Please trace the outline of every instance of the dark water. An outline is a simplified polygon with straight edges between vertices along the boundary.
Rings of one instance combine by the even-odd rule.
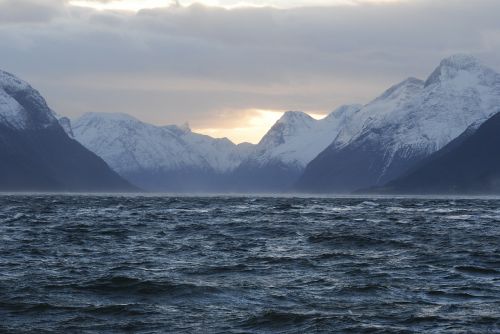
[[[197,198],[52,196],[1,196],[0,204],[0,332],[67,333],[336,333],[500,333],[500,200],[488,199],[457,200],[393,199]]]

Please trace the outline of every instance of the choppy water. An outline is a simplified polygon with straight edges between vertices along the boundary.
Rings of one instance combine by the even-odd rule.
[[[115,333],[364,333],[499,333],[500,327],[500,201],[491,199],[458,200],[402,199],[370,199],[231,198],[227,197],[198,198],[75,196],[0,196],[0,332]]]

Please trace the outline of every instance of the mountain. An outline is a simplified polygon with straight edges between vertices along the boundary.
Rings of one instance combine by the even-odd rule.
[[[410,78],[392,87],[355,114],[345,131],[341,131],[333,143],[311,161],[297,184],[298,189],[305,192],[329,192],[344,193],[363,188],[382,185],[402,175],[421,161],[443,147],[456,138],[474,123],[481,123],[500,110],[500,74],[482,64],[473,57],[457,55],[443,60],[426,81]]]
[[[252,153],[241,164],[233,173],[233,187],[241,191],[288,191],[301,175],[308,163],[312,160],[322,151],[331,144],[340,131],[356,113],[361,108],[359,104],[340,107],[321,120],[317,120],[305,113],[297,111],[286,112],[273,126],[256,146]]]
[[[227,139],[217,139],[192,132],[187,125],[183,126],[157,126],[142,122],[126,114],[112,113],[87,113],[72,124],[72,130],[75,138],[87,148],[101,157],[117,172],[132,183],[142,188],[155,191],[189,192],[202,191],[210,192],[223,191],[227,188],[227,177],[245,158],[252,149],[252,145],[248,144],[236,145]]]
[[[67,131],[86,147],[101,157],[115,170],[126,179],[140,187],[156,191],[191,192],[200,191],[211,192],[232,191],[236,192],[251,191],[285,191],[295,182],[309,162],[331,143],[342,127],[362,106],[353,105],[341,107],[322,120],[316,120],[302,112],[287,112],[282,116],[257,145],[244,144],[236,145],[227,139],[216,139],[192,132],[187,126],[157,126],[142,122],[126,114],[100,113],[89,113],[74,121]],[[65,120],[61,120],[61,124],[68,128]]]
[[[27,83],[6,72],[0,71],[0,191],[131,191],[136,189],[110,169],[104,161],[67,135],[54,113],[40,94]]]
[[[480,126],[477,130],[473,127],[439,151],[433,154],[416,168],[406,175],[391,182],[387,186],[372,191],[384,193],[413,194],[500,194],[500,156],[499,152],[500,142],[500,114],[496,114]]]

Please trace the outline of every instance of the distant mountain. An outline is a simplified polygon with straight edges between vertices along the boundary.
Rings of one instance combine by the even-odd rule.
[[[432,155],[414,170],[408,174],[391,182],[387,186],[371,191],[383,193],[414,194],[500,194],[500,114],[496,114],[480,126],[477,130],[473,127],[439,151]]]
[[[234,171],[232,184],[235,189],[242,191],[273,191],[280,192],[289,190],[303,172],[308,163],[333,142],[340,130],[344,128],[361,107],[360,105],[342,106],[323,119],[317,120],[305,113],[297,111],[286,112],[265,135],[245,161]]]
[[[26,83],[5,72],[0,72],[0,190],[22,190],[109,191],[133,189],[127,181],[147,190],[173,192],[284,192],[296,190],[307,192],[345,193],[389,184],[388,188],[408,193],[414,188],[423,192],[496,191],[494,171],[480,168],[484,165],[462,164],[483,172],[482,179],[471,171],[461,184],[457,175],[450,173],[448,178],[433,179],[434,188],[426,186],[425,181],[442,172],[431,160],[452,168],[452,162],[460,161],[447,155],[460,148],[460,158],[471,152],[461,146],[483,131],[478,126],[500,111],[500,75],[471,56],[458,55],[444,59],[426,81],[410,78],[392,87],[365,106],[354,105],[341,107],[323,119],[317,120],[302,112],[292,111],[283,115],[257,145],[246,144],[236,145],[227,139],[217,139],[192,132],[188,126],[157,126],[145,123],[125,114],[93,113],[86,114],[71,124],[69,119],[55,115],[38,92]]]
[[[54,112],[49,108],[41,95],[27,83],[6,72],[0,71],[0,191],[131,191],[136,189],[118,175],[101,159],[68,136],[59,122]]]
[[[391,88],[372,102],[361,108],[339,134],[333,143],[310,162],[297,185],[298,189],[305,192],[324,192],[343,193],[369,187],[382,185],[402,175],[421,161],[443,147],[456,138],[474,123],[480,123],[500,111],[500,74],[483,65],[473,57],[458,55],[443,60],[426,81],[410,78]]]
[[[227,139],[218,139],[195,133],[185,126],[157,126],[145,123],[125,114],[89,113],[74,121],[69,130],[65,120],[60,121],[70,134],[86,147],[101,157],[117,172],[132,183],[145,189],[157,191],[188,192],[225,192],[272,191],[283,192],[289,190],[309,162],[331,143],[343,126],[361,106],[343,106],[322,120],[316,120],[302,112],[287,112],[282,116],[257,145],[245,144],[236,145]]]
[[[189,192],[202,191],[225,191],[228,186],[228,175],[247,157],[253,146],[249,144],[236,145],[227,139],[216,139],[192,132],[188,126],[156,126],[142,122],[126,114],[108,113],[88,113],[72,123],[72,130],[75,138],[86,147],[104,159],[117,172],[132,183],[142,188],[155,191]]]

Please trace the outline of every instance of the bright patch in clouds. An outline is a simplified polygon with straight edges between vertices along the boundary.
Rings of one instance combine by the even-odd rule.
[[[179,5],[184,6],[188,6],[196,3],[208,6],[220,7],[230,9],[240,7],[258,7],[269,6],[281,8],[287,8],[308,6],[357,5],[369,3],[382,3],[401,2],[405,0],[177,0],[114,0],[110,1],[86,0],[71,0],[70,4],[76,6],[93,8],[99,10],[117,10],[138,11],[142,9],[148,9],[166,7]]]
[[[208,135],[217,138],[227,137],[228,138],[235,143],[249,142],[254,143],[258,143],[265,134],[272,126],[284,113],[279,111],[254,109],[246,111],[249,115],[246,119],[241,121],[241,126],[230,128],[217,128],[195,129],[193,130],[196,132]]]
[[[165,7],[171,4],[164,0],[119,0],[106,2],[102,2],[90,0],[76,0],[68,2],[72,5],[82,7],[87,7],[99,10],[119,10],[134,11],[138,11],[142,9],[148,9]]]
[[[217,138],[227,137],[228,138],[235,143],[250,142],[256,145],[275,123],[283,116],[284,111],[253,109],[246,112],[250,115],[241,121],[242,125],[237,127],[229,128],[204,128],[194,129],[195,132],[205,134]],[[320,119],[326,116],[325,115],[309,113],[310,116],[316,119]]]
[[[381,3],[400,2],[405,0],[190,0],[181,0],[179,4],[188,5],[195,3],[199,3],[211,6],[216,6],[228,8],[251,6],[261,7],[266,6],[271,6],[281,8],[303,7],[308,6],[327,6],[350,5],[357,5],[369,3]]]

